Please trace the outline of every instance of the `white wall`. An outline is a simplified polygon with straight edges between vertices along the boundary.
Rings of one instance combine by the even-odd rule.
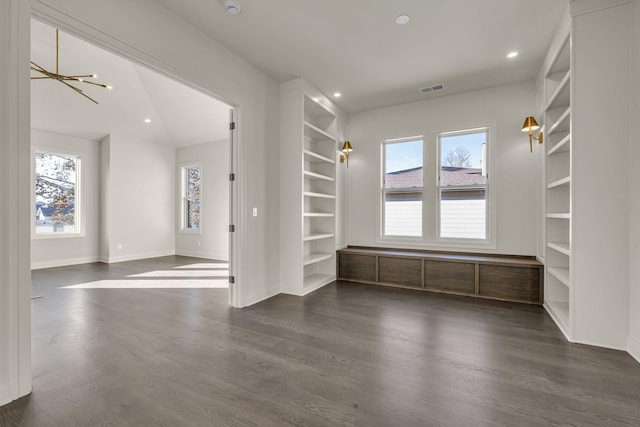
[[[176,254],[221,260],[228,260],[229,212],[229,140],[224,140],[177,148],[176,153],[176,179],[175,183],[176,193],[176,218],[175,227],[176,232],[175,243]],[[201,229],[198,233],[180,231],[181,225],[181,167],[185,164],[201,162]]]
[[[31,291],[30,282],[30,244],[31,180],[30,167],[29,48],[29,2],[18,0],[0,1],[0,77],[0,201],[0,223],[4,224],[0,229],[0,406],[31,391],[30,318]]]
[[[537,229],[537,155],[529,152],[528,137],[519,130],[524,117],[535,113],[536,105],[536,85],[531,81],[449,96],[354,114],[349,117],[349,137],[354,149],[350,161],[348,176],[348,245],[383,246],[375,241],[377,236],[376,219],[378,212],[380,161],[380,143],[384,138],[404,137],[444,131],[467,129],[489,122],[496,122],[495,168],[490,191],[497,191],[497,239],[495,249],[472,249],[478,251],[525,255],[536,255]],[[451,249],[447,246],[432,244],[416,246],[432,249]],[[417,247],[409,245],[390,244],[390,246]],[[454,250],[465,250],[455,246]],[[432,207],[425,205],[425,210]]]
[[[175,148],[161,144],[131,139],[125,136],[111,134],[109,140],[109,163],[102,171],[106,175],[102,178],[107,184],[108,190],[102,199],[106,214],[103,219],[107,233],[103,238],[108,242],[108,253],[101,253],[101,259],[106,262],[114,262],[170,255],[175,254],[175,182],[174,178],[175,160]]]
[[[81,237],[45,238],[33,238],[31,245],[31,265],[32,269],[78,264],[98,261],[99,251],[99,143],[94,141],[32,129],[31,134],[32,153],[37,148],[47,149],[57,152],[75,154],[81,157],[80,201],[81,205],[81,225],[84,233]]]
[[[629,134],[629,171],[630,175],[629,196],[629,229],[630,251],[629,255],[630,277],[630,328],[627,349],[640,363],[640,264],[636,261],[640,260],[640,190],[640,170],[637,165],[640,158],[640,141],[636,127],[636,120],[640,115],[640,2],[636,0],[633,4],[632,27],[634,31],[632,41],[633,52],[632,73],[631,116]]]

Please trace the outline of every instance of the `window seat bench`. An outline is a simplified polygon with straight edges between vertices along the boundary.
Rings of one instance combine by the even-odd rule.
[[[543,266],[535,257],[489,254],[428,251],[351,246],[337,251],[337,279],[342,280],[464,295],[493,299],[538,304],[543,303]]]

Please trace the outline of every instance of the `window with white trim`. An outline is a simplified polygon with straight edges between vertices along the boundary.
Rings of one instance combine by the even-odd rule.
[[[422,237],[423,195],[423,141],[421,137],[416,137],[408,139],[383,141],[383,149],[384,165],[382,190],[383,194],[383,236],[401,236]]]
[[[483,248],[495,246],[495,194],[490,189],[491,161],[495,123],[488,122],[486,126],[443,132],[424,133],[420,136],[381,140],[381,188],[379,220],[379,243],[396,244],[422,247]]]
[[[181,230],[186,231],[199,232],[201,229],[201,164],[192,164],[181,167],[181,175],[182,201]]]
[[[487,239],[487,155],[488,129],[475,129],[477,130],[443,133],[439,135],[440,168],[439,187],[439,238],[468,239]]]
[[[72,154],[56,153],[43,150],[35,150],[35,207],[34,228],[36,236],[58,236],[81,233],[80,222],[80,169],[81,161],[80,156]]]

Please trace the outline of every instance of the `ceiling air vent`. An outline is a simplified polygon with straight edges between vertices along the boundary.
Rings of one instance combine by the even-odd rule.
[[[444,89],[444,85],[442,84],[438,84],[432,86],[420,88],[420,92],[424,94],[424,93],[428,93]]]

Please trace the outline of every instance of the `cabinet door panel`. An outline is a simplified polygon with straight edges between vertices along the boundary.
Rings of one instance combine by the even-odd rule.
[[[339,257],[339,279],[346,279],[366,281],[375,281],[375,256],[369,255],[364,255],[346,254],[342,253]]]
[[[409,286],[422,287],[422,261],[419,259],[410,259],[395,257],[379,257],[378,263],[379,267],[379,282]]]
[[[475,263],[466,263],[439,261],[433,261],[427,260],[425,263],[425,286],[427,289],[451,291],[469,293],[475,293]]]
[[[512,299],[531,302],[540,302],[540,270],[536,268],[517,267],[490,265],[480,265],[480,287],[479,294],[488,297]]]

